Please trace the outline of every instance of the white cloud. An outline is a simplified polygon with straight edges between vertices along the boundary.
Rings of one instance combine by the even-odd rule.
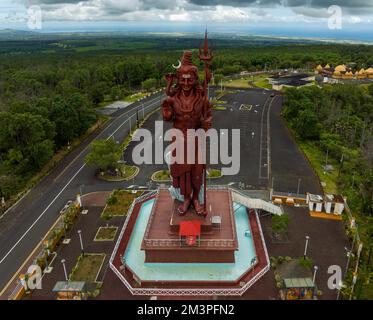
[[[281,5],[281,0],[262,0],[258,2],[251,0],[128,0],[0,0],[13,2],[17,1],[26,4],[39,4],[42,8],[44,21],[154,21],[205,22],[259,22],[274,23],[278,22],[289,23],[306,23],[325,22],[328,17],[327,9],[320,6],[321,0],[284,0]],[[365,22],[372,23],[372,14],[364,17],[357,13],[350,13],[343,18],[349,23],[354,24]],[[364,5],[370,0],[358,0]],[[351,0],[344,0],[352,7]]]
[[[348,21],[349,23],[354,24],[361,23],[362,21],[362,19],[358,16],[349,16]]]
[[[174,22],[189,22],[193,20],[193,18],[190,13],[184,11],[180,13],[175,13],[171,14],[168,16],[168,20]]]

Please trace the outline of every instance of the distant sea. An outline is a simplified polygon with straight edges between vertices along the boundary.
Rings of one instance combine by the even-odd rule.
[[[257,36],[259,35],[266,36],[284,37],[307,38],[346,41],[373,42],[373,24],[348,24],[342,25],[342,29],[338,30],[332,30],[328,29],[327,25],[319,24],[274,24],[270,25],[257,23],[257,24],[244,23],[240,24],[216,23],[205,24],[199,23],[159,22],[113,22],[71,22],[67,23],[49,22],[44,24],[42,29],[37,31],[44,33],[65,33],[106,32],[138,32],[167,33],[171,32],[184,33],[203,33],[206,26],[209,32],[218,33],[228,33]],[[29,31],[36,31],[18,27],[17,29],[21,29]],[[6,26],[11,28],[13,26]]]

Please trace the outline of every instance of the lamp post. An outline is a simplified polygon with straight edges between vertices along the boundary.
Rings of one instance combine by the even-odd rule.
[[[136,110],[136,127],[138,130],[139,126],[139,107],[137,107]]]
[[[251,263],[249,264],[251,264],[252,272],[252,277],[254,274],[255,267],[256,261],[256,257],[254,257],[251,259]]]
[[[297,193],[297,197],[299,197],[300,187],[301,182],[301,178],[298,179]]]
[[[66,269],[65,262],[66,262],[65,259],[62,259],[61,262],[63,267],[66,283],[68,280],[68,278]]]
[[[341,290],[344,285],[343,286],[343,282],[341,279],[338,284],[338,288],[337,288],[338,290],[336,300],[339,300],[340,296],[340,294]]]
[[[81,202],[82,209],[84,209],[83,200],[83,190],[84,184],[83,184],[79,186],[80,190],[80,194]]]
[[[313,281],[314,285],[315,283],[316,275],[318,268],[318,266],[314,266]]]
[[[309,239],[311,237],[307,236],[305,237],[306,239],[304,251],[304,257],[303,257],[305,261],[307,254],[308,245]]]
[[[78,230],[78,235],[79,235],[81,250],[83,258],[84,256],[84,250],[82,238],[81,234],[81,230]]]

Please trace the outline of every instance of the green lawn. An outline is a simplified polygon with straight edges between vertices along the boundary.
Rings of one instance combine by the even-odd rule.
[[[138,167],[134,166],[129,166],[122,164],[119,169],[118,176],[108,175],[110,174],[99,175],[100,178],[107,181],[126,181],[137,175],[138,171],[139,171]]]
[[[223,175],[222,174],[221,170],[217,169],[207,169],[207,177],[210,178],[219,178]]]
[[[318,147],[311,143],[310,142],[298,141],[298,144],[303,151],[306,155],[317,174],[322,182],[326,183],[327,186],[323,187],[325,193],[338,193],[337,181],[338,175],[338,168],[339,164],[332,159],[328,159],[328,164],[332,164],[334,168],[332,172],[325,173],[322,167],[325,163],[325,153],[321,151]]]
[[[226,107],[221,105],[213,105],[213,110],[222,110],[222,111],[226,110]]]
[[[141,195],[142,192],[140,191],[133,193],[129,190],[114,190],[111,195],[107,201],[107,205],[101,216],[104,219],[108,219],[114,216],[123,216],[127,214],[127,212],[135,198]]]
[[[159,182],[166,181],[171,181],[171,178],[169,170],[159,170],[161,171],[156,171],[152,176],[152,180],[157,181],[161,181]]]
[[[271,89],[272,87],[269,83],[267,79],[265,79],[269,77],[269,74],[262,74],[258,75],[253,76],[255,77],[249,76],[243,77],[239,79],[236,79],[223,81],[223,86],[231,88],[249,88],[258,87]]]
[[[227,81],[223,81],[223,85],[224,87],[235,88],[252,88],[252,85],[249,85],[249,79],[247,78],[248,79],[242,78],[244,79],[236,79]]]
[[[98,254],[87,254],[79,256],[77,263],[73,269],[70,275],[69,280],[74,281],[95,282],[100,270],[106,255],[102,253]]]
[[[101,227],[99,228],[94,240],[97,241],[110,241],[114,240],[116,234],[118,229],[117,227]]]
[[[272,89],[272,86],[267,79],[259,79],[261,80],[257,80],[253,82],[253,85],[257,87],[269,89]]]

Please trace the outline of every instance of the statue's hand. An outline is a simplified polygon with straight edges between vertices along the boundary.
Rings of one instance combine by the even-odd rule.
[[[169,73],[165,75],[165,76],[167,82],[172,84],[172,82],[173,82],[175,78],[175,74],[171,73]]]
[[[212,126],[212,122],[208,120],[204,121],[202,121],[202,125],[201,123],[202,128],[206,131],[210,129]]]
[[[165,100],[162,105],[163,120],[166,121],[171,121],[173,117],[173,112],[170,103],[166,100]]]

